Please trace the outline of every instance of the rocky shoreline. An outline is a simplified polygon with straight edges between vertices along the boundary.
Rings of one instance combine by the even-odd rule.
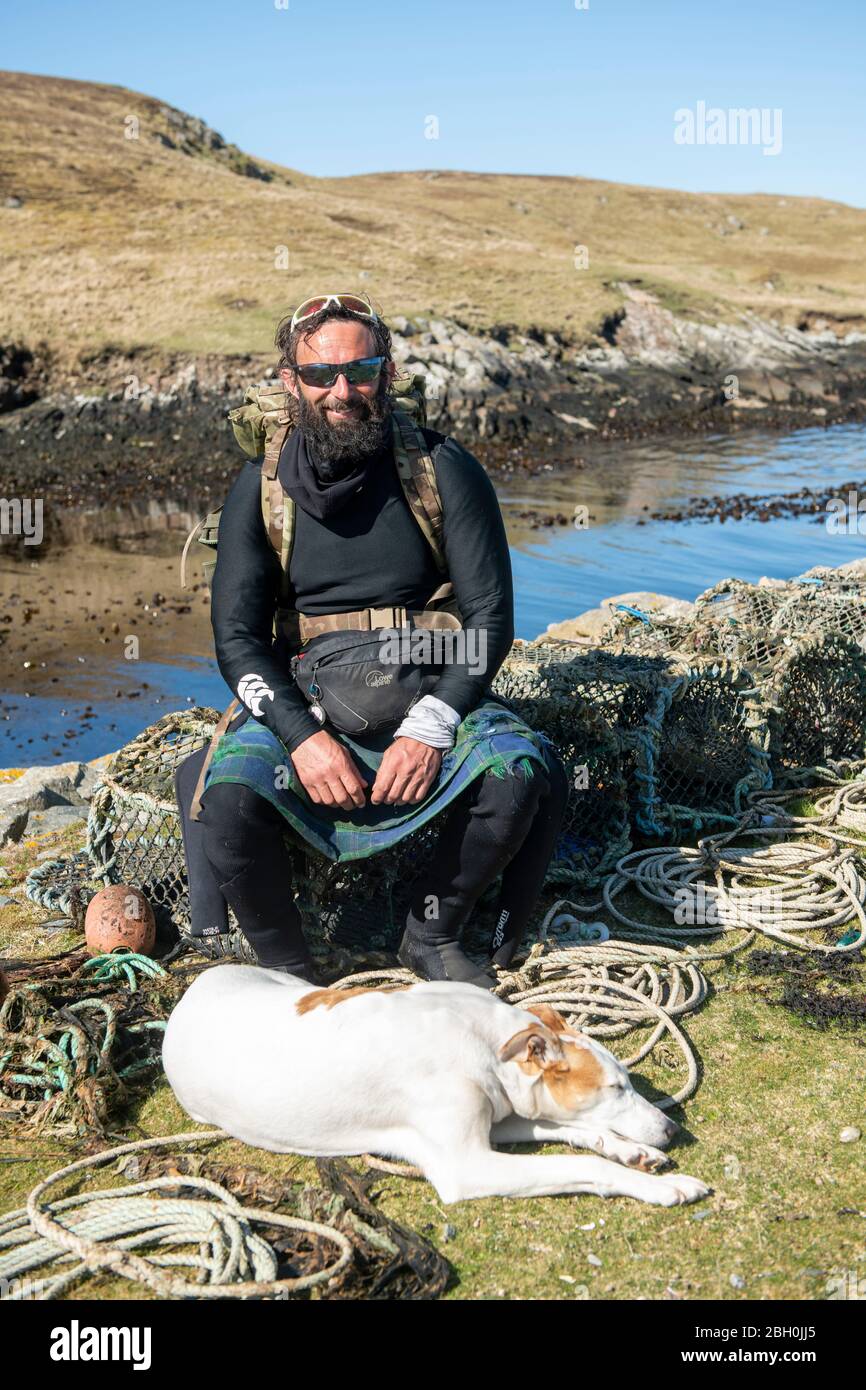
[[[531,474],[553,462],[567,466],[589,457],[596,442],[735,430],[748,426],[784,430],[866,419],[866,334],[784,328],[749,314],[733,325],[700,323],[678,317],[634,285],[623,285],[624,309],[603,325],[595,343],[575,347],[553,333],[531,335],[504,327],[482,338],[453,321],[393,319],[394,357],[404,370],[422,373],[428,383],[430,425],[464,439],[493,474]],[[39,496],[71,507],[141,499],[144,482],[148,499],[193,497],[197,506],[222,495],[241,458],[224,417],[251,382],[274,374],[272,355],[198,356],[107,350],[64,365],[49,348],[0,347],[0,496]]]

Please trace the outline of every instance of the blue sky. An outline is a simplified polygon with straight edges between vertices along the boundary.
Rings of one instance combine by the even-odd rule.
[[[117,84],[148,93],[201,117],[249,152],[320,176],[424,168],[579,175],[692,190],[804,194],[866,206],[866,0],[689,0],[590,0],[583,10],[572,0],[226,0],[33,0],[5,11],[0,39],[0,67]],[[676,144],[674,112],[701,102],[711,107],[781,109],[782,152],[765,156],[759,144]],[[438,118],[438,139],[425,139],[425,120]]]

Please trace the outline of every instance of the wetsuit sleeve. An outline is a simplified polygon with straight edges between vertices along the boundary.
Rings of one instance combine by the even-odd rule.
[[[466,659],[449,663],[432,692],[464,717],[482,700],[514,641],[512,573],[508,543],[495,488],[478,460],[450,436],[432,452],[443,512],[445,556],[465,632],[465,647],[453,649]]]
[[[321,728],[273,647],[273,622],[279,591],[280,567],[268,541],[261,512],[260,491],[260,466],[249,462],[239,474],[224,505],[220,518],[217,560],[212,583],[211,615],[217,664],[228,686],[263,724],[279,737],[289,752]]]

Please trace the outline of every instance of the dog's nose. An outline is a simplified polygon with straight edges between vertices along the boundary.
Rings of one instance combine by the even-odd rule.
[[[668,1143],[680,1132],[681,1126],[675,1121],[666,1115],[664,1118],[664,1134],[665,1142]]]

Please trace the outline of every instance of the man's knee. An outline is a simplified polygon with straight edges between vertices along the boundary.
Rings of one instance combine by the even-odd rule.
[[[568,797],[569,787],[568,777],[560,758],[548,749],[544,764],[534,759],[529,759],[510,765],[508,783],[511,796],[511,804],[516,812],[533,815],[541,804],[564,807]]]
[[[271,842],[276,843],[282,837],[283,819],[278,811],[262,797],[244,785],[229,783],[216,783],[203,794],[200,820],[205,829],[204,846],[206,855],[215,868],[222,870],[227,878],[238,872],[239,862],[253,857]]]

